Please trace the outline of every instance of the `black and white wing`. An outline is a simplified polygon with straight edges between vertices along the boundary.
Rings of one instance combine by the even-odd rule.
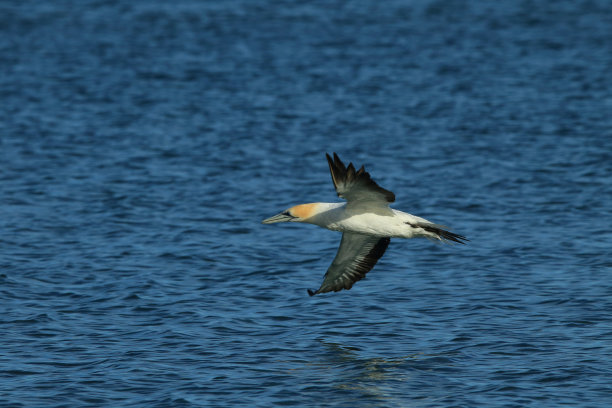
[[[335,258],[325,275],[324,280],[320,288],[316,291],[308,290],[310,296],[317,294],[351,288],[355,282],[365,277],[366,273],[368,273],[382,256],[389,245],[390,238],[371,236],[347,232],[344,232],[342,238],[341,243]]]
[[[349,203],[361,201],[364,202],[378,202],[385,205],[395,201],[395,197],[394,193],[379,186],[371,178],[368,172],[366,172],[363,166],[357,171],[351,162],[347,168],[335,152],[333,158],[326,154],[333,182],[336,190],[339,197],[346,199]]]

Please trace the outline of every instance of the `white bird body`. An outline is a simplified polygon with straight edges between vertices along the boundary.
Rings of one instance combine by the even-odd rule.
[[[265,219],[262,223],[293,222],[310,223],[330,230],[343,232],[341,243],[336,256],[326,274],[322,286],[316,291],[307,291],[311,296],[315,294],[351,288],[355,282],[365,277],[384,253],[391,238],[409,238],[422,237],[442,241],[453,241],[459,243],[466,241],[466,237],[447,231],[444,227],[417,216],[390,208],[389,203],[395,201],[395,194],[377,185],[363,167],[356,171],[351,162],[347,168],[335,153],[333,158],[326,154],[332,177],[338,196],[346,199],[348,203],[313,203],[296,205],[275,216]]]
[[[420,236],[439,240],[438,236],[419,227],[415,228],[411,225],[417,225],[422,223],[436,225],[420,217],[391,208],[387,205],[378,205],[378,203],[367,203],[356,208],[349,206],[345,203],[316,203],[306,204],[311,212],[307,217],[301,218],[298,222],[310,223],[333,231],[350,232],[380,237],[399,238],[412,238]]]

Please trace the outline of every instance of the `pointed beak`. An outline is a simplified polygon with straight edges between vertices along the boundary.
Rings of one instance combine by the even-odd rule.
[[[263,224],[267,224],[283,222],[287,222],[292,220],[297,217],[294,217],[286,213],[281,213],[266,219],[262,221]]]

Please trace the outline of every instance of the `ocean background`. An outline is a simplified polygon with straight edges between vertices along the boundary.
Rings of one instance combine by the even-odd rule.
[[[4,0],[0,6],[0,407],[610,407],[612,402],[612,5],[608,0],[513,1],[363,0],[287,1]],[[328,151],[367,169],[375,180],[398,196],[394,207],[445,225],[471,240],[467,245],[440,245],[424,240],[393,240],[376,267],[350,290],[309,297],[305,289],[317,289],[337,249],[341,234],[310,225],[288,224],[262,225],[260,221],[300,202],[337,201],[324,155]]]

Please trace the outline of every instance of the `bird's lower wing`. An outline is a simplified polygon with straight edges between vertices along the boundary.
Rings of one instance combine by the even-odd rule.
[[[386,237],[382,238],[366,235],[344,232],[342,238],[341,243],[335,258],[325,275],[324,280],[320,288],[316,291],[308,290],[308,293],[312,296],[316,294],[345,289],[350,289],[355,282],[365,277],[366,273],[370,271],[382,256],[389,245],[390,238]]]

